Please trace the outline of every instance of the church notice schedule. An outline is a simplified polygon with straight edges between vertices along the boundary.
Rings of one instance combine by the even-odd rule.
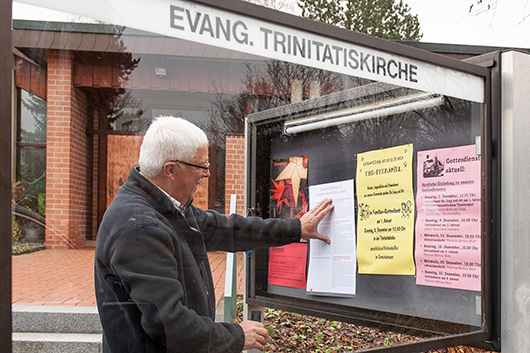
[[[476,154],[474,145],[418,152],[417,175],[418,184],[417,195],[416,247],[415,252],[417,268],[417,285],[423,285],[477,291],[481,291],[481,165],[480,156]]]

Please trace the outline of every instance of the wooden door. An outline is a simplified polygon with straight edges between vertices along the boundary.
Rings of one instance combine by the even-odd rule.
[[[132,167],[138,163],[140,148],[143,138],[142,136],[120,135],[107,135],[107,207],[109,206],[118,191],[125,182],[129,174]],[[208,182],[206,181],[200,184],[199,183],[193,204],[197,207],[207,210],[208,204]]]

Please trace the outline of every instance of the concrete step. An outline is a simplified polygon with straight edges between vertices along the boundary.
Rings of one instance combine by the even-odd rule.
[[[12,305],[13,328],[13,332],[31,332],[54,333],[74,333],[101,334],[102,330],[97,310],[95,307],[78,307],[56,306],[28,306]]]
[[[102,351],[102,331],[97,309],[93,307],[40,306],[26,306],[12,305],[12,312],[13,332],[12,337],[13,353],[98,353]]]
[[[12,339],[13,349],[11,353],[100,353],[102,349],[102,331],[97,308],[93,307],[38,306],[30,306],[12,305],[13,328]],[[223,322],[224,308],[223,310],[224,301],[220,300],[216,314],[216,321]]]
[[[101,346],[102,334],[85,334],[63,333],[39,333],[31,332],[27,333],[13,332],[12,337],[12,353],[100,353],[102,350]]]

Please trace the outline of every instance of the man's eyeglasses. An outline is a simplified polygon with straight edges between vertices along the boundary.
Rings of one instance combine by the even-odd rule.
[[[175,162],[182,163],[182,164],[194,167],[199,168],[203,170],[209,170],[210,164],[208,161],[205,165],[199,165],[186,162],[178,160],[171,160],[171,162]]]

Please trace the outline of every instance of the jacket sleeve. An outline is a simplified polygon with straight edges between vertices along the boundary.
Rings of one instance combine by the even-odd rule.
[[[235,214],[226,217],[213,210],[204,211],[196,208],[192,208],[204,238],[205,243],[208,251],[220,250],[233,252],[250,250],[262,247],[280,246],[292,243],[300,240],[301,234],[300,219],[291,219],[285,220],[272,218],[270,219],[264,219],[257,217],[245,217]]]
[[[183,301],[185,284],[178,274],[184,262],[176,255],[179,250],[170,235],[171,231],[165,224],[154,222],[141,223],[124,231],[116,237],[109,250],[109,261],[113,272],[125,282],[130,298],[132,313],[125,315],[140,315],[142,329],[138,332],[144,332],[153,340],[166,347],[168,352],[202,352],[206,353],[237,352],[242,350],[244,343],[244,332],[238,324],[216,323],[207,316],[200,316],[193,310],[189,309]],[[198,281],[203,281],[199,276]],[[135,320],[130,320],[134,324]]]

